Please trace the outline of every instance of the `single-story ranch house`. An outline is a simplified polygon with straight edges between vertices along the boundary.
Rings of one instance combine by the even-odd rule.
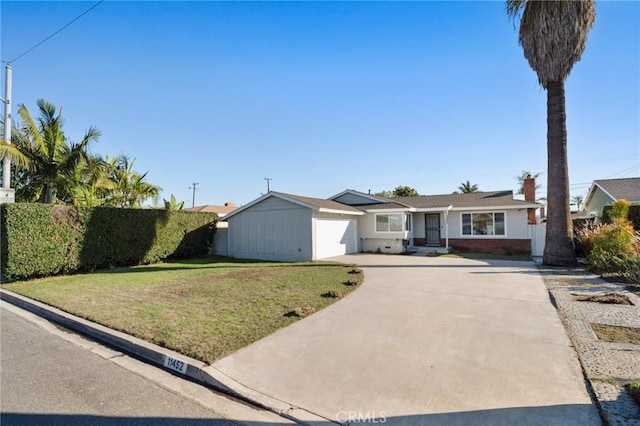
[[[535,203],[534,191],[527,191],[527,185],[535,185],[534,179],[526,179],[525,191],[527,201],[514,199],[512,191],[479,192],[467,194],[432,195],[409,197],[385,198],[350,190],[346,190],[328,199],[313,198],[277,192],[270,192],[226,215],[222,220],[229,222],[223,252],[231,257],[283,261],[307,261],[360,252],[401,253],[414,247],[424,246],[465,251],[529,254],[531,250],[531,232],[528,225],[535,224],[535,211],[540,205]]]
[[[594,181],[589,190],[585,200],[584,209],[587,216],[595,218],[599,220],[602,216],[604,207],[610,205],[619,200],[624,199],[632,203],[636,203],[640,202],[640,177],[633,177],[631,178],[603,179]]]

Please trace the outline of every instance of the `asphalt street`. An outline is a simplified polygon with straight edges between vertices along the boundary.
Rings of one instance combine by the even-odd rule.
[[[228,425],[235,424],[191,399],[160,386],[135,372],[136,367],[142,371],[149,367],[139,361],[128,359],[130,369],[123,368],[112,359],[125,356],[103,347],[101,356],[83,346],[82,342],[78,345],[12,312],[3,303],[0,320],[0,421],[2,425],[47,425],[102,424],[167,425],[171,424],[190,425]],[[84,340],[76,334],[75,339]],[[85,340],[88,347],[93,344]]]

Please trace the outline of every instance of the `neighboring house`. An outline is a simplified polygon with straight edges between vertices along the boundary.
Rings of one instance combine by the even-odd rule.
[[[233,202],[227,202],[223,205],[209,205],[197,206],[183,209],[186,211],[204,212],[211,213],[217,213],[219,219],[221,219],[230,213],[238,208]],[[220,228],[224,228],[227,226],[226,222],[219,221],[217,227]]]
[[[606,205],[611,205],[616,201],[624,199],[632,203],[640,202],[640,177],[634,177],[632,178],[608,179],[594,180],[585,200],[584,211],[588,217],[594,217],[599,219],[602,217],[603,209]]]
[[[528,224],[535,224],[535,211],[540,205],[535,203],[535,194],[526,201],[514,199],[512,191],[502,191],[408,197],[386,198],[351,190],[345,190],[327,200],[274,192],[270,192],[227,215],[223,220],[228,222],[227,254],[232,257],[290,261],[316,260],[346,254],[362,252],[401,253],[415,247],[453,248],[462,251],[469,251],[526,254],[531,253],[531,234]],[[532,178],[527,184],[536,185]]]
[[[220,220],[238,208],[233,202],[227,202],[223,205],[206,205],[193,207],[184,209],[184,210],[189,211],[213,213],[217,213],[218,217],[218,221],[216,225],[216,231],[212,248],[213,252],[219,255],[226,256],[227,254],[227,233],[228,222]]]

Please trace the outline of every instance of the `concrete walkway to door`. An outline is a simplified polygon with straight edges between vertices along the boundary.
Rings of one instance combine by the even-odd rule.
[[[266,401],[277,400],[340,423],[377,420],[392,424],[466,425],[471,424],[509,425],[600,425],[600,418],[587,392],[577,358],[534,264],[529,262],[485,261],[438,257],[367,255],[339,256],[338,261],[359,264],[366,274],[363,286],[347,297],[326,309],[251,345],[213,364],[210,368],[217,370]]]

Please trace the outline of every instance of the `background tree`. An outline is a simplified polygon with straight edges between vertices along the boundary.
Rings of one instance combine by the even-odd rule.
[[[578,210],[580,211],[583,203],[584,201],[584,199],[582,195],[577,195],[573,197],[572,197],[571,201],[575,204]]]
[[[11,158],[14,165],[12,176],[12,185],[16,191],[16,202],[29,202],[60,203],[91,207],[98,206],[139,207],[150,198],[156,201],[161,188],[146,181],[147,173],[141,174],[132,168],[135,162],[124,155],[112,158],[96,156],[88,152],[89,143],[97,140],[101,133],[92,126],[79,143],[73,143],[64,135],[62,113],[47,101],[41,99],[37,101],[40,114],[36,120],[24,105],[19,106],[18,113],[22,121],[21,126],[15,126],[12,133],[12,144],[0,141],[0,159]]]
[[[522,195],[524,194],[524,182],[527,177],[530,176],[535,179],[536,179],[535,190],[538,194],[538,190],[543,187],[537,181],[538,177],[543,173],[539,172],[534,174],[528,171],[522,171],[521,175],[514,177],[517,179],[518,183],[518,189],[517,194]]]
[[[413,188],[408,186],[398,186],[394,190],[393,189],[392,196],[397,197],[406,197],[417,196],[419,195],[417,191]]]
[[[58,193],[63,192],[68,177],[72,175],[77,166],[87,155],[87,149],[90,143],[98,140],[102,132],[91,126],[79,143],[74,143],[65,138],[61,111],[56,112],[55,106],[43,99],[39,99],[37,103],[39,114],[38,118],[34,119],[24,104],[19,105],[18,112],[22,122],[22,128],[15,128],[12,134],[12,143],[15,149],[9,148],[4,143],[1,152],[21,161],[16,163],[16,167],[21,171],[16,174],[16,198],[21,201],[36,201],[44,203],[53,203],[57,201]],[[21,154],[19,157],[16,150]]]
[[[565,81],[575,63],[579,61],[584,50],[588,34],[595,20],[595,0],[558,1],[506,0],[506,14],[515,21],[519,18],[519,43],[530,66],[537,74],[539,83],[547,92],[547,143],[548,171],[547,192],[548,210],[545,246],[543,260],[544,264],[564,266],[576,264],[576,259],[572,235],[569,200],[565,90]]]
[[[458,188],[459,191],[464,194],[475,193],[479,191],[478,185],[476,184],[471,184],[469,180],[465,182],[460,184]]]
[[[164,205],[166,210],[182,210],[184,206],[184,201],[182,201],[178,202],[174,195],[172,193],[171,196],[170,200],[163,199]]]
[[[396,197],[402,197],[417,196],[420,194],[415,189],[409,186],[398,186],[392,191],[387,190],[375,193],[374,195],[376,196],[389,198]]]
[[[389,198],[393,197],[393,192],[389,190],[385,190],[372,194],[375,196]]]
[[[107,172],[114,183],[115,187],[107,201],[107,204],[119,207],[141,207],[142,204],[150,198],[156,203],[161,189],[159,186],[146,182],[146,176],[148,172],[140,174],[133,169],[136,159],[130,159],[126,156],[119,156],[107,162]]]

